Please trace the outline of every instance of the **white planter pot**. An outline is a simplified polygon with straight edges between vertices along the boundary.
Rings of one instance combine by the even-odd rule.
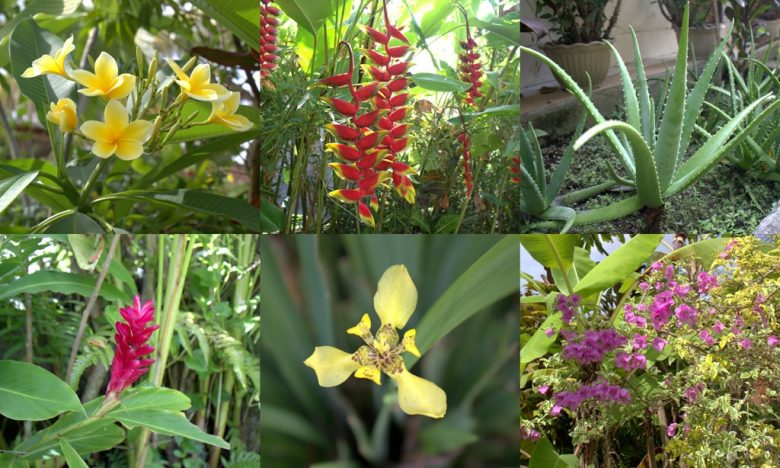
[[[708,59],[716,49],[719,43],[717,30],[714,24],[701,27],[693,27],[689,28],[688,39],[688,44],[689,50],[693,49],[696,60]],[[721,38],[725,35],[726,29],[721,25]],[[679,29],[675,28],[676,35],[679,43],[680,32]]]
[[[546,55],[560,66],[582,87],[588,89],[588,75],[594,88],[603,82],[609,69],[611,58],[611,51],[605,43],[600,42],[580,43],[569,45],[547,44],[540,47]]]

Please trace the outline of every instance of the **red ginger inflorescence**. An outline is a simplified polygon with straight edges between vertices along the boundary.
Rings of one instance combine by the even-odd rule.
[[[403,76],[411,63],[397,60],[409,51],[408,40],[398,28],[390,24],[386,8],[384,4],[386,33],[367,27],[363,29],[375,42],[383,46],[384,54],[371,48],[363,51],[373,64],[365,67],[374,80],[357,86],[353,83],[354,59],[351,47],[346,41],[339,44],[347,48],[349,59],[349,68],[346,73],[335,75],[322,80],[321,84],[337,88],[348,87],[351,99],[323,98],[338,113],[351,119],[344,123],[333,123],[324,127],[342,142],[328,144],[327,148],[342,158],[345,162],[328,164],[341,179],[357,184],[356,188],[335,190],[329,195],[347,203],[357,203],[358,214],[362,222],[371,226],[375,224],[372,211],[378,210],[377,188],[388,179],[392,179],[396,192],[410,203],[414,203],[416,194],[410,176],[415,172],[409,165],[395,160],[397,155],[408,146],[407,127],[403,122],[410,108],[406,105],[409,95],[403,92],[408,87],[408,79]],[[404,45],[391,45],[392,38],[401,41]]]
[[[277,39],[279,22],[278,17],[281,11],[275,6],[273,6],[270,0],[260,0],[260,46],[259,55],[261,79],[268,78],[273,70],[277,67],[276,62],[278,58],[277,52],[278,48],[276,44]]]
[[[120,314],[128,323],[117,321],[115,339],[117,344],[111,367],[111,378],[108,386],[107,393],[117,396],[125,389],[133,384],[139,378],[148,371],[148,367],[153,363],[155,359],[142,359],[142,357],[150,354],[155,350],[147,342],[154,331],[160,327],[158,325],[146,326],[153,318],[155,309],[152,300],[141,305],[139,296],[135,296],[133,305],[126,308],[120,308]]]

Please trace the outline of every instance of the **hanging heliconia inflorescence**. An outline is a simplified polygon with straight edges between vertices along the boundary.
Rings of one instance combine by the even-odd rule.
[[[483,96],[480,90],[482,83],[483,72],[479,53],[476,49],[477,44],[471,35],[467,12],[461,6],[460,9],[464,16],[466,31],[466,40],[460,42],[461,52],[459,55],[459,67],[460,79],[465,82],[472,85],[467,91],[466,103],[473,106],[475,105],[475,100]]]
[[[366,26],[362,29],[373,39],[373,45],[382,45],[382,52],[372,48],[361,50],[373,64],[366,64],[366,71],[374,80],[356,86],[353,82],[355,64],[353,51],[349,43],[342,41],[339,46],[347,49],[349,61],[348,72],[323,79],[320,84],[336,88],[348,87],[351,100],[326,97],[322,99],[329,103],[335,112],[350,119],[343,123],[332,123],[324,127],[341,142],[326,144],[328,150],[338,155],[344,161],[329,164],[338,177],[357,186],[353,188],[334,190],[328,195],[346,203],[356,203],[359,217],[362,222],[373,227],[375,223],[373,213],[378,210],[379,202],[376,189],[391,178],[395,191],[409,203],[414,203],[416,194],[413,184],[409,176],[416,173],[408,164],[397,161],[397,155],[408,146],[407,127],[403,122],[409,112],[407,88],[408,80],[404,75],[411,64],[400,60],[410,49],[408,40],[398,28],[391,24],[384,4],[386,33]],[[390,45],[393,39],[401,41],[403,45]]]
[[[473,188],[471,168],[471,163],[470,165],[471,158],[470,145],[471,141],[464,124],[464,128],[458,135],[457,140],[461,143],[462,149],[464,177],[469,198]]]
[[[269,0],[260,0],[260,44],[259,54],[261,79],[266,79],[277,66],[276,62],[278,58],[276,52],[278,48],[276,44],[277,39],[279,22],[278,17],[281,11]]]
[[[520,156],[516,157],[511,158],[510,170],[512,174],[511,181],[514,183],[520,183]]]

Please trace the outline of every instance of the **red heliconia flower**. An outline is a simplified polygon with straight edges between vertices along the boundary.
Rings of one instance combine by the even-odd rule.
[[[470,105],[474,105],[476,99],[483,96],[480,90],[482,83],[481,79],[483,75],[482,66],[480,62],[480,53],[476,50],[477,44],[471,35],[467,12],[461,7],[461,11],[464,15],[467,40],[459,42],[462,50],[459,56],[459,64],[460,80],[472,84],[467,91],[467,96],[464,101]]]
[[[125,389],[133,384],[139,378],[148,371],[148,367],[153,363],[155,359],[142,359],[142,357],[151,354],[155,348],[147,344],[151,334],[160,327],[156,325],[146,326],[153,318],[155,309],[152,300],[141,305],[139,296],[134,296],[133,305],[126,308],[120,308],[120,314],[128,323],[117,321],[115,338],[117,345],[111,367],[111,376],[107,391],[108,395],[118,396]]]
[[[473,187],[471,168],[470,138],[465,128],[458,134],[457,140],[461,143],[462,149],[463,163],[464,177],[468,196],[470,199]]]
[[[277,67],[276,61],[278,57],[275,53],[277,49],[276,43],[278,34],[277,27],[279,23],[278,17],[280,13],[280,9],[272,5],[271,0],[260,0],[260,41],[259,45],[260,55],[260,69],[261,79],[268,78],[273,70]]]
[[[511,181],[514,183],[520,183],[520,157],[514,157],[510,159],[512,162],[510,166],[510,170],[512,174]]]

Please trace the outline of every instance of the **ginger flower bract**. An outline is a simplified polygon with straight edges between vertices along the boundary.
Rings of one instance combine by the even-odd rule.
[[[240,99],[240,92],[232,92],[228,98],[223,101],[213,101],[211,114],[208,119],[208,122],[215,123],[223,126],[235,131],[243,131],[248,130],[253,126],[247,117],[236,113],[239,107]]]
[[[67,56],[75,50],[73,43],[73,36],[70,36],[64,43],[62,47],[55,52],[54,56],[46,54],[33,61],[32,66],[26,69],[21,76],[25,78],[31,78],[46,74],[56,74],[70,79],[65,67],[65,63]]]
[[[151,354],[155,349],[147,343],[151,335],[160,326],[156,325],[146,326],[153,318],[155,309],[152,301],[148,301],[142,305],[139,297],[135,295],[132,307],[120,308],[120,314],[128,323],[117,321],[115,338],[117,345],[111,367],[111,376],[106,394],[118,396],[125,389],[130,386],[148,371],[149,366],[153,363],[155,359],[142,359],[142,357]]]
[[[175,73],[178,78],[176,82],[180,87],[183,94],[196,100],[205,101],[220,101],[228,98],[230,94],[224,86],[210,82],[210,67],[206,64],[202,64],[195,67],[191,75],[188,76],[173,60],[167,59],[168,64]]]
[[[46,115],[47,120],[59,126],[60,130],[64,133],[72,132],[77,126],[78,122],[76,105],[74,101],[68,98],[60,98],[57,103],[50,103],[50,110]]]
[[[150,139],[153,128],[152,122],[141,120],[129,121],[129,114],[123,105],[118,100],[111,100],[106,106],[104,113],[105,122],[88,121],[81,125],[81,132],[88,138],[96,142],[92,145],[92,153],[101,158],[107,158],[114,155],[123,160],[132,160],[141,156],[144,151],[143,144]]]
[[[132,91],[135,85],[136,76],[129,74],[119,74],[116,60],[109,54],[105,52],[101,53],[95,62],[94,73],[82,69],[74,70],[71,74],[72,78],[84,87],[79,93],[89,96],[99,96],[109,99],[122,99],[128,96]]]
[[[399,403],[401,410],[410,415],[422,415],[434,418],[442,418],[446,412],[446,393],[434,383],[414,375],[406,369],[402,355],[406,351],[420,358],[420,353],[415,344],[416,330],[410,329],[400,339],[398,331],[405,326],[415,309],[417,300],[417,291],[404,265],[396,265],[387,269],[380,280],[374,299],[374,307],[381,323],[374,335],[371,330],[371,318],[365,313],[358,324],[346,331],[361,337],[366,344],[351,354],[330,346],[319,346],[304,363],[315,371],[320,386],[327,387],[336,386],[344,382],[350,375],[371,380],[377,384],[381,384],[381,373],[385,374],[395,381],[398,386]]]

